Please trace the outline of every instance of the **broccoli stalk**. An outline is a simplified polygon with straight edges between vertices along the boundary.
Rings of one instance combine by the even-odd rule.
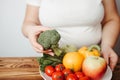
[[[63,52],[63,49],[61,48],[57,45],[52,45],[51,48],[56,55],[56,56],[60,56]]]

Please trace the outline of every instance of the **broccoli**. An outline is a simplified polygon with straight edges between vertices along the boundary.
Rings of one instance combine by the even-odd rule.
[[[55,30],[48,30],[46,31],[45,31],[39,35],[38,39],[38,43],[42,45],[45,50],[50,49],[52,45],[57,45],[61,37],[59,33]]]
[[[61,48],[60,50],[58,43],[61,37],[59,33],[55,30],[49,30],[45,31],[39,35],[38,39],[38,43],[42,45],[45,50],[49,49],[53,50],[54,53],[58,56],[60,56],[63,51],[62,50]]]

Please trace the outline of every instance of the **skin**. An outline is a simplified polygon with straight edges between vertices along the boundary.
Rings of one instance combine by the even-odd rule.
[[[116,0],[104,0],[102,1],[104,6],[105,11],[105,15],[104,18],[102,22],[103,30],[101,44],[101,51],[103,56],[107,62],[110,66],[113,71],[117,63],[118,57],[114,50],[113,49],[114,46],[118,37],[120,28],[120,24],[119,24],[120,22],[119,17],[116,6],[115,1]],[[23,24],[22,31],[24,35],[28,38],[34,50],[39,53],[42,52],[44,52],[43,47],[39,44],[38,44],[36,40],[37,40],[39,34],[44,31],[50,29],[49,27],[45,27],[41,25],[39,18],[39,7],[35,6],[27,5],[25,18]]]
[[[43,47],[39,44],[37,42],[38,35],[42,32],[48,30],[50,30],[50,28],[42,26],[41,25],[39,19],[38,15],[39,17],[39,7],[27,5],[26,12],[26,13],[23,24],[22,31],[24,35],[24,36],[28,38],[33,48],[36,52],[41,53],[41,52],[44,53],[42,52],[46,53],[47,51],[47,53],[51,52],[51,50],[43,51]],[[52,53],[51,55],[53,55]]]
[[[113,49],[113,48],[115,44],[119,34],[120,24],[119,25],[120,21],[119,16],[117,10],[115,2],[115,0],[103,0],[103,4],[105,9],[105,16],[102,23],[103,27],[102,39],[101,43],[101,47],[103,56],[107,62],[110,66],[113,71],[115,67],[115,64],[116,66],[118,60],[118,56],[117,55]]]

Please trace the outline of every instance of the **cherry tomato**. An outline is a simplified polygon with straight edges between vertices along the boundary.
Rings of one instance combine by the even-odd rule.
[[[57,71],[53,73],[52,76],[52,80],[66,80],[64,78],[64,74],[62,72],[58,71]]]
[[[76,78],[81,78],[85,76],[83,72],[77,71],[79,72],[75,72],[75,75],[78,77]]]
[[[78,80],[91,80],[89,77],[85,76],[83,77],[82,77]]]
[[[53,66],[46,66],[45,68],[45,72],[48,76],[52,76],[52,73],[56,71],[55,70]]]
[[[65,76],[65,78],[70,74],[74,73],[69,69],[65,69],[62,71]]]
[[[74,74],[69,74],[66,79],[67,80],[78,80],[77,76]]]
[[[57,71],[61,71],[65,69],[64,65],[63,64],[59,64],[55,66],[55,70]]]

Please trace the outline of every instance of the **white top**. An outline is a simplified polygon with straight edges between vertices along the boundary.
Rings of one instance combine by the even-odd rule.
[[[55,28],[61,35],[60,45],[61,44],[63,45],[68,44],[72,44],[78,46],[76,47],[80,47],[84,45],[98,44],[100,42],[101,38],[102,29],[101,24],[101,22],[103,18],[104,14],[104,10],[102,2],[102,0],[28,0],[28,4],[36,6],[40,6],[39,14],[40,14],[39,16],[41,24],[44,26]]]

